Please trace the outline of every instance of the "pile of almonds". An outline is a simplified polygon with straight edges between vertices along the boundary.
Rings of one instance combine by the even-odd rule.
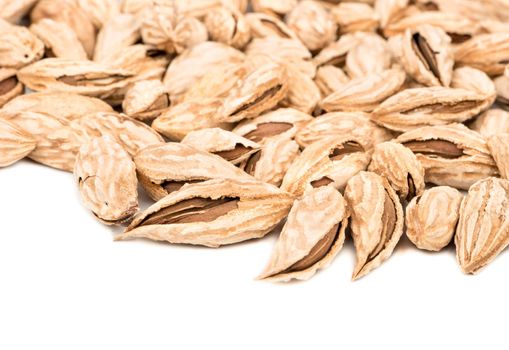
[[[0,0],[0,168],[25,158],[74,174],[84,205],[106,225],[128,225],[116,240],[140,238],[213,247],[259,238],[275,230],[280,235],[269,262],[259,278],[276,281],[309,278],[330,264],[342,247],[347,233],[352,237],[356,252],[353,280],[366,275],[391,256],[403,233],[418,248],[437,252],[454,241],[458,263],[465,273],[475,273],[494,259],[509,243],[509,111],[509,2],[503,0],[373,0],[352,1],[326,0]],[[138,200],[138,183],[155,203],[140,211]]]

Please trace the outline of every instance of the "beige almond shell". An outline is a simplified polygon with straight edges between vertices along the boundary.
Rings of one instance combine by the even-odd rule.
[[[443,29],[429,25],[424,25],[417,27],[414,31],[407,29],[403,37],[401,62],[407,73],[415,80],[427,86],[443,86],[447,87],[451,84],[454,61],[454,54],[450,38]],[[427,62],[426,53],[421,53],[420,45],[415,41],[424,41],[427,48],[431,51],[432,59],[435,65],[434,67],[430,67],[431,63]]]
[[[70,121],[64,118],[40,113],[24,111],[17,114],[14,118],[10,119],[11,123],[24,130],[37,142],[37,147],[27,156],[31,159],[42,164],[62,170],[72,172],[74,167],[76,156],[82,143],[86,140],[86,136],[82,132],[71,127]]]
[[[236,48],[243,48],[248,43],[251,38],[251,31],[248,23],[243,14],[239,11],[225,7],[221,7],[211,11],[206,15],[204,23],[212,40],[219,42],[221,42]]]
[[[414,30],[421,25],[426,24],[441,28],[452,38],[452,43],[456,42],[455,37],[464,40],[464,38],[470,38],[478,32],[478,25],[467,18],[459,14],[451,12],[435,11],[417,11],[387,25],[384,29],[385,36],[391,36],[403,33],[408,29]]]
[[[5,68],[19,69],[39,60],[44,55],[44,45],[42,41],[26,27],[14,25],[5,25],[0,23],[2,34],[0,37],[0,67]]]
[[[371,119],[376,123],[392,130],[403,132],[417,128],[430,125],[441,125],[466,121],[472,118],[487,108],[485,101],[485,96],[475,92],[463,89],[458,89],[435,86],[433,87],[412,88],[403,90],[387,99],[377,108],[373,112]]]
[[[333,65],[337,67],[341,68],[345,65],[347,56],[350,50],[353,50],[359,43],[367,34],[362,34],[355,33],[351,34],[346,34],[341,36],[337,41],[333,42],[326,47],[321,50],[317,55],[313,57],[313,61],[317,68],[326,65]]]
[[[470,128],[480,133],[483,137],[487,138],[490,136],[495,135],[499,133],[509,133],[509,112],[504,110],[495,108],[496,109],[490,109],[485,112],[475,119],[475,120],[470,126]]]
[[[4,120],[0,119],[0,168],[9,166],[22,159],[32,152],[36,148],[37,142],[30,134],[11,123]]]
[[[452,187],[446,186],[438,186],[426,190],[419,196],[414,197],[409,203],[406,208],[406,235],[413,244],[420,249],[432,251],[439,251],[450,243],[454,235],[459,216],[459,210],[463,196],[460,191]]]
[[[348,76],[344,73],[342,69],[331,65],[325,65],[318,68],[316,74],[314,81],[320,90],[323,98],[328,96],[338,90],[342,89],[343,87],[349,80]]]
[[[320,269],[326,268],[332,261],[342,247],[345,237],[345,232],[349,216],[343,196],[336,190],[330,187],[321,187],[308,192],[304,197],[294,202],[274,249],[271,257],[265,269],[258,278],[274,282],[286,282],[292,279],[306,280],[310,278]],[[320,241],[333,229],[335,225],[339,225],[337,236],[329,251],[318,261],[304,270],[286,272],[294,264],[305,258]]]
[[[316,74],[316,67],[311,60],[311,54],[308,50],[299,40],[282,38],[277,36],[270,36],[263,38],[257,38],[252,40],[246,47],[245,51],[249,62],[258,67],[264,64],[271,63],[275,63],[285,67],[291,72],[297,70],[311,78]]]
[[[194,181],[205,181],[217,178],[236,178],[251,179],[252,177],[243,171],[219,156],[203,151],[182,143],[169,142],[163,144],[150,146],[146,147],[133,157],[141,183],[150,196],[153,200],[158,200],[169,194],[161,185],[166,181],[175,181],[179,182]]]
[[[474,274],[495,259],[498,254],[504,250],[509,243],[509,182],[504,179],[490,177],[480,180],[471,186],[461,205],[459,219],[455,237],[456,255],[459,264],[464,273]]]
[[[0,18],[5,20],[11,23],[16,23],[27,14],[33,6],[38,0],[13,0],[9,1],[4,1],[0,2]]]
[[[374,173],[363,171],[350,179],[345,190],[345,196],[351,216],[350,228],[356,251],[356,265],[353,272],[352,279],[359,279],[380,265],[391,256],[403,232],[404,219],[402,206],[396,193],[389,184],[387,180]],[[384,205],[387,195],[395,207],[395,223],[393,232],[387,237],[382,237]],[[380,251],[373,257],[369,258],[379,244],[381,239],[384,239],[384,244]]]
[[[107,135],[111,137],[118,143],[123,146],[126,151],[132,156],[142,149],[150,145],[159,144],[164,144],[164,139],[158,133],[144,123],[128,117],[126,115],[115,113],[108,113],[100,112],[83,116],[83,117],[72,122],[72,127],[82,131],[89,137]]]
[[[260,145],[234,133],[220,128],[206,128],[199,130],[193,131],[188,134],[182,139],[181,143],[203,151],[215,154],[233,150],[240,146],[241,147],[247,149],[247,151],[243,152],[240,156],[229,161],[233,164],[239,164],[261,149]]]
[[[376,0],[374,6],[374,10],[378,17],[380,22],[380,27],[383,29],[387,27],[390,23],[394,22],[403,16],[405,8],[408,6],[409,0]]]
[[[291,195],[280,190],[276,187],[253,179],[217,179],[204,182],[186,185],[179,190],[165,197],[137,216],[124,233],[114,239],[121,240],[136,238],[146,238],[158,241],[165,241],[173,243],[200,245],[211,247],[218,247],[222,245],[231,244],[262,237],[274,229],[287,215],[294,199]],[[220,199],[225,198],[239,198],[238,208],[234,209],[210,222],[197,222],[178,224],[156,225],[143,225],[143,220],[148,216],[174,204],[193,198],[201,198]]]
[[[231,89],[235,88],[239,81],[245,78],[254,68],[248,63],[242,63],[244,64],[224,62],[225,64],[221,66],[212,68],[212,69],[197,80],[186,92],[183,96],[183,101],[182,102],[203,100],[205,98],[224,98],[229,95]]]
[[[294,161],[300,154],[299,145],[292,139],[283,135],[281,136],[274,136],[266,139],[263,145],[252,176],[259,180],[276,186],[280,186],[286,173]],[[247,161],[245,161],[239,166],[243,169],[245,169]]]
[[[372,154],[370,163],[368,170],[377,174],[387,179],[402,201],[403,200],[409,200],[414,196],[422,194],[425,188],[424,173],[424,169],[413,152],[409,149],[398,143],[390,141],[381,143],[376,145]],[[408,184],[411,178],[412,184]]]
[[[154,80],[145,80],[139,81],[132,85],[126,93],[122,106],[123,112],[132,118],[144,121],[149,121],[154,119],[161,115],[170,105],[169,95],[166,91],[166,89],[160,80],[152,79]]]
[[[218,127],[227,130],[232,130],[233,124],[218,122],[216,115],[222,104],[223,100],[215,98],[206,98],[201,100],[186,101],[171,107],[164,112],[152,122],[152,128],[161,134],[173,141],[181,141],[188,133],[205,128],[213,128]]]
[[[290,12],[297,4],[299,0],[281,0],[277,1],[271,0],[252,0],[251,3],[254,11],[271,15],[275,17],[282,16]]]
[[[358,172],[366,169],[370,160],[370,154],[361,140],[351,136],[335,136],[325,138],[310,145],[295,159],[285,175],[281,187],[282,189],[299,197],[309,190],[313,188],[313,182],[326,178],[330,181],[326,184],[338,189],[343,189],[349,179]],[[342,158],[337,160],[330,158],[335,149],[344,149],[348,143],[356,143],[359,149],[358,151],[348,151]]]
[[[179,101],[184,93],[209,71],[227,63],[240,63],[244,61],[245,55],[240,51],[221,43],[213,42],[208,41],[189,48],[176,57],[170,64],[166,72],[163,82],[171,96],[172,103]]]
[[[261,115],[255,118],[245,120],[238,124],[233,130],[233,132],[259,143],[263,145],[265,138],[275,136],[284,136],[288,138],[294,138],[297,132],[307,124],[313,120],[312,116],[306,113],[290,108],[280,108]],[[285,126],[284,131],[279,130],[275,133],[276,129],[270,128],[267,136],[256,134],[259,136],[249,136],[258,130],[260,126],[264,127],[264,125],[274,123]]]
[[[60,118],[71,120],[78,119],[85,115],[97,112],[112,112],[113,110],[111,106],[99,99],[70,93],[35,93],[20,95],[11,100],[0,109],[0,118],[10,119],[15,118],[18,113],[23,112],[32,112],[50,115]]]
[[[24,91],[24,87],[18,80],[16,74],[16,70],[12,69],[0,68],[0,108],[17,96],[21,95]],[[4,115],[1,111],[0,115]]]
[[[363,3],[351,2],[342,2],[332,8],[331,13],[334,19],[338,25],[342,33],[347,33],[360,31],[363,32],[375,31],[379,25],[379,18],[371,5]]]
[[[24,68],[18,72],[18,79],[25,85],[34,91],[43,92],[66,92],[101,98],[103,99],[109,97],[118,89],[125,88],[129,82],[128,78],[132,77],[134,73],[121,69],[111,68],[104,64],[83,60],[75,60],[59,58],[46,58]]]
[[[272,63],[268,63],[256,69],[241,79],[236,87],[230,91],[224,100],[222,108],[217,116],[219,122],[237,122],[243,119],[256,117],[262,113],[273,108],[285,97],[288,90],[288,84],[286,76],[286,71],[283,66]]]
[[[100,221],[109,225],[120,224],[129,220],[138,210],[138,202],[136,168],[128,153],[109,136],[95,137],[82,145],[76,159],[74,170],[74,176],[79,188],[80,193],[85,206],[89,208]]]
[[[287,75],[287,80],[288,90],[285,98],[280,102],[280,106],[289,107],[296,109],[305,113],[311,114],[315,112],[321,99],[321,95],[320,90],[313,79],[304,74],[299,71],[294,69],[289,73]],[[288,72],[291,68],[287,68]]]
[[[109,20],[115,17],[120,15],[120,6],[119,1],[115,0],[77,0],[78,5],[91,19],[95,27],[99,29],[103,27]]]
[[[66,23],[57,21],[48,18],[44,18],[30,25],[29,29],[43,42],[47,52],[51,52],[55,57],[79,60],[87,60],[87,54],[73,29],[69,27]]]
[[[107,63],[111,57],[115,57],[127,47],[136,43],[141,39],[141,34],[140,32],[141,24],[140,20],[133,15],[127,14],[118,14],[108,19],[103,23],[102,27],[98,33],[94,53],[94,61]]]
[[[485,96],[485,101],[482,109],[486,109],[491,106],[495,99],[497,94],[495,83],[493,81],[487,74],[480,70],[466,66],[454,69],[451,83],[451,87],[464,89],[472,91]]]
[[[417,158],[425,169],[425,181],[439,185],[444,185],[466,190],[475,182],[486,177],[498,175],[498,170],[485,141],[480,134],[467,128],[461,124],[452,124],[448,125],[444,125],[424,127],[407,132],[397,137],[396,141],[405,145],[410,142],[421,141],[444,141],[453,144],[462,151],[462,155],[455,158],[444,158],[431,155],[422,154],[415,151]]]
[[[495,85],[497,95],[496,100],[497,103],[504,108],[508,108],[506,107],[509,106],[509,79],[506,75],[502,75],[493,79],[493,81]]]
[[[376,34],[359,34],[357,33],[352,36],[357,40],[357,44],[350,48],[346,56],[345,65],[345,70],[351,79],[359,79],[365,77],[371,76],[374,74],[381,73],[391,68],[391,64],[393,60],[389,45],[383,38]]]
[[[499,75],[503,73],[509,58],[509,33],[504,33],[500,32],[498,33],[480,34],[461,44],[455,49],[455,60],[457,65],[467,65],[479,69],[491,76]]]
[[[86,52],[88,57],[92,57],[95,45],[96,33],[96,29],[91,18],[87,14],[79,5],[76,0],[39,0],[31,12],[30,15],[31,22],[34,23],[44,18],[49,18],[59,22],[64,22],[76,33]]]
[[[319,2],[310,0],[303,0],[298,3],[286,17],[286,23],[296,34],[305,46],[311,51],[320,50],[336,39],[337,25],[332,16]]]
[[[344,135],[350,135],[354,137],[361,138],[368,148],[372,148],[375,144],[393,139],[393,134],[386,129],[377,125],[370,121],[368,114],[360,112],[330,112],[315,118],[300,129],[295,136],[295,139],[303,149],[311,144],[329,136]]]
[[[495,135],[490,136],[487,140],[487,144],[492,156],[494,159],[499,171],[501,177],[505,179],[509,179],[509,133],[498,133]]]
[[[364,77],[351,80],[343,85],[339,90],[334,92],[321,101],[320,105],[326,112],[341,111],[361,111],[370,112],[377,108],[381,102],[393,95],[402,88],[406,78],[405,72],[398,68],[383,71],[380,73],[375,73]]]
[[[196,18],[181,13],[181,10],[175,2],[159,1],[154,3],[146,11],[144,19],[141,28],[141,34],[144,43],[154,46],[169,53],[175,53],[180,54],[186,49],[194,46],[207,40],[207,29],[203,23]]]
[[[262,13],[248,13],[245,15],[245,19],[249,26],[251,34],[253,38],[262,38],[270,36],[277,36],[282,38],[291,39],[297,39],[297,37],[293,30],[288,27],[285,22],[282,21],[276,17]]]

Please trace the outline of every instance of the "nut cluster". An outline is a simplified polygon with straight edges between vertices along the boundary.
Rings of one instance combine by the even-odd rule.
[[[484,1],[481,7],[476,0],[365,0],[359,1],[277,0],[0,0],[0,168],[26,158],[73,174],[84,204],[103,224],[128,226],[115,240],[142,238],[173,243],[216,247],[262,237],[273,231],[280,232],[273,254],[259,278],[274,281],[309,278],[332,262],[349,234],[357,252],[352,279],[366,275],[391,256],[403,234],[418,248],[437,252],[454,242],[458,262],[464,273],[475,273],[493,260],[509,243],[509,111],[509,5],[502,1]],[[149,208],[139,209],[138,184],[155,201]]]

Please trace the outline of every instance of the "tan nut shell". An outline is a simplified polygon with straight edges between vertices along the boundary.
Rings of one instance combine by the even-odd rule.
[[[265,138],[275,136],[284,136],[288,138],[293,138],[300,129],[313,120],[313,116],[291,108],[281,108],[264,114],[252,119],[245,120],[238,124],[233,130],[233,132],[262,144],[264,143]],[[252,133],[257,131],[259,127],[270,123],[274,123],[282,125],[287,125],[287,129],[281,132],[275,133],[277,131],[273,128],[270,128],[267,135],[250,136]]]
[[[188,133],[205,128],[210,128],[219,127],[223,129],[229,130],[233,127],[231,124],[218,122],[216,116],[220,107],[222,106],[222,99],[208,98],[207,99],[187,101],[181,103],[168,109],[153,121],[152,128],[161,134],[173,141],[181,141]]]
[[[82,143],[86,138],[82,131],[71,128],[70,121],[64,118],[33,112],[21,112],[9,121],[24,130],[36,140],[37,144],[36,148],[28,156],[33,160],[48,166],[62,170],[72,172],[75,162],[76,156]]]
[[[47,92],[67,92],[80,94],[93,97],[106,98],[110,96],[118,89],[125,88],[129,82],[128,78],[133,76],[133,73],[122,69],[113,69],[106,65],[90,61],[80,60],[74,60],[59,58],[46,58],[24,68],[18,72],[18,77],[21,82],[34,91]]]
[[[450,142],[463,151],[463,153],[460,157],[452,158],[444,158],[414,152],[425,169],[425,181],[433,183],[437,185],[445,185],[455,187],[461,189],[467,189],[474,183],[479,180],[489,176],[494,176],[498,174],[498,170],[485,141],[480,134],[465,127],[459,124],[452,124],[448,125],[424,127],[407,132],[399,136],[396,140],[404,145],[410,142],[416,141],[439,140]]]
[[[368,148],[372,148],[375,144],[389,140],[394,137],[391,132],[371,122],[367,114],[359,112],[332,112],[317,117],[299,130],[295,136],[295,140],[304,148],[317,141],[330,136],[343,135],[350,135],[354,137],[361,138]]]
[[[29,133],[4,120],[0,119],[0,167],[6,167],[22,159],[35,149],[37,142]]]
[[[471,39],[458,46],[455,50],[455,56],[456,64],[461,65],[467,65],[481,70],[490,75],[498,75],[503,73],[509,57],[509,33],[500,33],[481,34],[477,35]]]
[[[304,150],[294,161],[283,178],[282,189],[298,196],[313,188],[313,182],[327,177],[330,181],[329,185],[337,189],[343,189],[349,179],[354,175],[361,171],[366,169],[370,160],[370,152],[362,151],[350,151],[337,161],[328,157],[333,153],[334,149],[343,149],[347,143],[352,142],[360,146],[361,149],[366,149],[361,140],[351,136],[336,136],[334,137],[327,137],[308,146]]]
[[[454,55],[450,38],[443,29],[429,25],[421,25],[414,31],[407,29],[403,37],[401,62],[407,73],[415,80],[427,86],[449,86],[451,81],[454,62]],[[416,41],[424,41],[427,48],[422,48]],[[427,52],[422,52],[421,50],[430,50]],[[430,53],[432,57],[426,57]],[[429,62],[428,58],[434,62]]]
[[[393,251],[399,240],[403,232],[404,219],[402,206],[395,192],[386,180],[375,173],[363,171],[351,178],[345,190],[345,196],[351,215],[351,222],[350,227],[356,250],[356,265],[352,277],[354,280],[360,278],[379,266],[392,255]],[[388,237],[382,237],[383,227],[384,204],[387,195],[394,205],[395,213],[395,224],[393,232],[388,233]],[[373,257],[369,257],[381,243],[380,240],[384,241],[381,250]]]
[[[241,180],[225,179],[218,179],[200,183],[185,185],[182,189],[167,196],[159,201],[137,216],[124,233],[116,237],[116,240],[120,240],[136,238],[146,238],[154,240],[175,243],[202,245],[210,247],[216,247],[262,237],[275,228],[284,217],[288,214],[294,198],[290,195],[271,185],[254,180],[245,179]],[[237,208],[210,222],[198,222],[179,224],[155,225],[142,225],[144,218],[167,207],[185,200],[198,197],[203,198],[220,199],[226,197],[236,197],[240,199]]]
[[[487,138],[492,135],[495,135],[499,133],[509,133],[509,112],[501,109],[489,109],[478,117],[470,126],[470,128],[480,133],[483,137]]]
[[[0,67],[5,68],[10,68],[19,69],[32,63],[40,59],[44,53],[44,43],[26,27],[10,25],[6,25],[5,27],[0,23],[2,34],[0,37]]]
[[[208,13],[205,19],[205,25],[212,40],[219,42],[221,42],[236,48],[241,48],[245,46],[251,38],[251,32],[248,23],[242,14],[238,11],[224,7],[220,7]]]
[[[76,159],[74,174],[83,202],[95,215],[102,222],[109,225],[120,224],[130,219],[138,211],[136,168],[128,153],[121,146],[108,136],[93,138],[88,142],[82,145]]]
[[[112,112],[113,110],[111,106],[99,99],[70,93],[33,93],[21,95],[16,97],[6,104],[0,110],[0,117],[8,119],[14,118],[18,113],[26,111],[45,114],[70,120],[77,119],[85,115],[97,112]]]
[[[401,200],[409,200],[416,195],[421,195],[425,188],[424,175],[424,169],[411,150],[398,143],[390,141],[381,143],[375,146],[368,170],[386,178],[399,196]],[[413,184],[408,184],[410,180]]]
[[[155,119],[164,111],[168,108],[170,103],[168,94],[164,86],[160,80],[153,79],[155,80],[143,80],[135,83],[126,93],[122,106],[123,111],[129,116],[135,119],[146,121]]]
[[[42,40],[47,51],[49,51],[56,57],[80,60],[87,60],[87,54],[84,49],[76,34],[66,23],[57,21],[47,18],[43,18],[30,26],[30,30]]]
[[[437,186],[424,191],[422,195],[414,197],[410,203],[406,206],[406,235],[413,244],[420,249],[434,251],[438,251],[447,246],[454,236],[459,215],[460,206],[463,196],[457,189],[447,186]]]
[[[72,122],[72,127],[85,133],[88,137],[108,135],[120,144],[132,157],[142,149],[150,145],[164,144],[164,140],[158,133],[144,123],[128,117],[122,114],[114,113],[105,113],[102,112],[86,115]]]
[[[256,69],[239,81],[238,86],[231,90],[229,94],[224,100],[222,108],[217,116],[219,122],[236,122],[246,118],[253,118],[266,111],[271,109],[277,105],[286,95],[288,87],[285,68],[280,65],[269,63]]]
[[[288,170],[294,161],[300,154],[299,145],[293,140],[283,135],[281,136],[274,136],[266,139],[260,152],[260,155],[252,174],[255,178],[267,183],[272,184],[276,186],[280,186],[283,179]],[[240,166],[244,170],[246,165],[244,161]]]
[[[306,280],[310,278],[320,269],[326,268],[333,260],[343,245],[346,227],[348,223],[348,212],[345,201],[338,191],[330,187],[321,187],[308,192],[303,198],[294,202],[266,268],[258,278],[270,281],[285,282],[293,279]],[[339,223],[337,236],[329,251],[318,261],[311,266],[303,270],[286,272],[287,269],[307,256],[316,245]]]
[[[379,19],[373,8],[368,4],[352,2],[343,2],[332,8],[331,12],[342,33],[356,32],[359,31],[367,32],[376,30],[379,24]]]
[[[406,77],[405,73],[399,68],[395,68],[363,77],[351,80],[343,85],[338,91],[334,92],[321,101],[320,105],[325,110],[329,112],[338,111],[364,111],[368,112],[372,111],[379,106],[381,102],[394,94],[401,89],[405,81]]]
[[[203,181],[219,178],[252,178],[252,177],[219,156],[209,153],[181,143],[168,142],[164,144],[150,146],[141,150],[134,158],[140,180],[145,189],[153,200],[158,200],[169,194],[161,185],[166,181],[177,181],[182,182],[198,180]]]
[[[490,177],[476,182],[469,190],[461,205],[460,214],[455,239],[457,261],[464,273],[474,274],[493,260],[509,243],[509,184],[507,180]]]
[[[237,157],[229,161],[233,164],[239,164],[261,149],[260,145],[232,132],[218,128],[206,128],[199,130],[193,131],[188,134],[182,139],[181,143],[188,145],[203,151],[215,154],[234,150],[240,146],[246,150]]]
[[[372,120],[376,123],[392,130],[403,132],[424,126],[431,125],[442,125],[457,122],[463,122],[473,117],[478,114],[486,108],[485,96],[475,92],[463,89],[456,89],[436,86],[434,87],[412,88],[403,90],[384,101],[380,106],[373,111]]]
[[[487,144],[492,156],[494,159],[499,171],[501,177],[505,179],[509,179],[509,133],[500,133],[490,136],[487,140]]]

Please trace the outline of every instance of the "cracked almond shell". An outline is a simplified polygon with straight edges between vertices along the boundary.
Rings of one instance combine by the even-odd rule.
[[[401,200],[409,200],[423,192],[425,187],[424,176],[424,169],[411,150],[396,142],[384,142],[375,146],[372,155],[370,164],[368,170],[386,178],[399,196]]]
[[[229,162],[219,156],[203,151],[197,149],[191,146],[181,143],[168,142],[163,144],[150,146],[143,149],[133,157],[137,169],[140,182],[153,200],[158,200],[175,191],[187,183],[203,182],[211,179],[222,178],[252,178],[249,175]]]
[[[350,179],[345,190],[345,196],[351,216],[350,228],[356,251],[356,263],[352,277],[353,280],[359,279],[380,265],[391,256],[403,232],[404,219],[402,206],[396,193],[389,184],[387,180],[374,173],[362,171]]]
[[[286,222],[282,230],[266,268],[258,278],[270,281],[285,282],[293,279],[306,280],[310,278],[320,269],[326,268],[332,261],[342,247],[345,237],[345,231],[348,224],[348,212],[345,201],[338,191],[330,187],[321,187],[310,191],[301,199],[295,201],[291,209]]]
[[[371,119],[376,123],[392,130],[402,132],[428,125],[441,125],[459,122],[464,122],[474,117],[488,107],[486,104],[486,97],[482,94],[467,90],[434,86],[436,87],[427,87],[406,89],[390,97],[374,110]]]
[[[425,169],[425,181],[440,185],[445,185],[467,190],[475,182],[486,177],[498,175],[498,170],[485,141],[480,134],[467,128],[461,124],[449,124],[451,125],[430,126],[412,130],[399,136],[396,140],[412,150]]]
[[[165,197],[137,216],[123,234],[117,236],[116,240],[142,238],[173,243],[200,245],[211,247],[217,247],[262,237],[272,230],[287,216],[294,198],[289,194],[271,185],[252,179],[217,179],[204,182],[186,185],[179,190]]]
[[[349,179],[358,172],[366,169],[369,163],[371,154],[361,140],[351,136],[334,137],[328,137],[314,143],[305,148],[303,152],[296,158],[284,176],[281,188],[299,197],[308,190],[318,187],[330,185],[337,189],[343,189]]]

